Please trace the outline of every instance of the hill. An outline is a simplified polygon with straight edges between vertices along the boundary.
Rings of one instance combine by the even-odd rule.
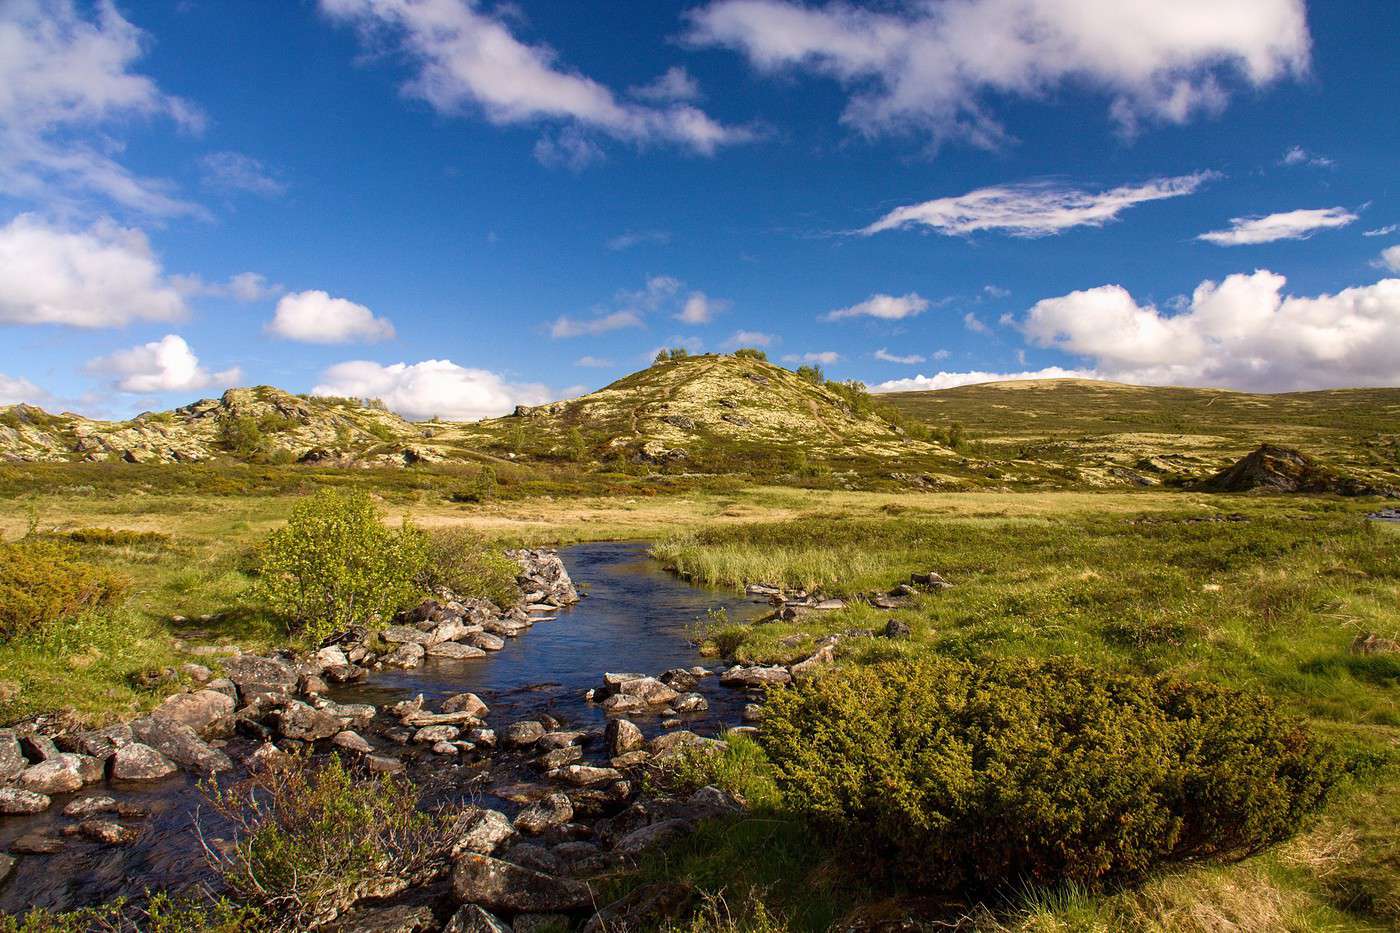
[[[1400,389],[1347,389],[1275,394],[1257,394],[1215,389],[1136,386],[1086,380],[1064,379],[989,383],[942,390],[885,394],[879,397],[906,417],[934,425],[962,424],[976,452],[995,460],[1072,471],[1088,484],[1156,483],[1164,481],[1198,481],[1228,466],[1263,443],[1296,448],[1360,479],[1392,486],[1400,474]]]

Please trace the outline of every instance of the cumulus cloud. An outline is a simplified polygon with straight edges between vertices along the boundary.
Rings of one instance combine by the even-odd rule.
[[[1357,215],[1340,207],[1322,209],[1300,210],[1270,214],[1265,216],[1232,218],[1229,229],[1207,232],[1199,235],[1197,239],[1223,246],[1251,245],[1284,240],[1306,239],[1319,230],[1339,228],[1350,224],[1359,219]]]
[[[757,331],[740,329],[734,332],[725,343],[728,348],[755,347],[767,347],[773,344],[778,338],[774,335]]]
[[[295,341],[326,344],[353,342],[374,342],[391,339],[395,336],[394,326],[387,319],[375,316],[369,308],[343,298],[336,298],[321,290],[308,290],[284,295],[277,304],[272,321],[267,326],[267,331],[276,336]]]
[[[991,111],[993,100],[1009,97],[1042,100],[1066,85],[1089,86],[1108,96],[1110,116],[1125,134],[1135,132],[1144,120],[1181,124],[1200,113],[1217,113],[1226,106],[1232,82],[1258,88],[1308,71],[1310,44],[1304,0],[1236,0],[1225,10],[1213,0],[1189,0],[1166,4],[1156,0],[960,0],[882,4],[879,10],[835,0],[819,7],[792,0],[717,0],[690,13],[689,42],[738,50],[760,71],[803,70],[833,78],[852,91],[842,122],[865,134],[925,132],[936,142],[957,138],[982,147],[998,146],[1009,135]]]
[[[50,403],[53,397],[47,392],[29,380],[22,377],[12,377],[0,372],[0,406],[24,403],[45,406]]]
[[[418,71],[403,89],[405,94],[424,100],[440,113],[455,115],[475,107],[491,122],[501,125],[548,121],[634,143],[670,142],[709,155],[719,147],[753,138],[748,129],[722,125],[694,106],[673,100],[649,104],[621,100],[608,87],[559,63],[556,53],[546,46],[526,44],[516,37],[503,15],[482,10],[474,0],[320,0],[320,7],[330,18],[355,25],[368,41],[387,38],[399,45]],[[566,142],[564,146],[578,156],[578,143]]]
[[[659,102],[698,101],[702,96],[698,83],[683,66],[673,66],[654,80],[644,85],[636,86],[629,89],[629,94],[640,99]]]
[[[210,372],[201,366],[198,358],[183,338],[170,333],[161,339],[93,360],[87,365],[90,371],[111,376],[114,387],[122,391],[136,394],[200,390],[212,385],[226,387],[240,381],[241,373],[237,367],[219,372]]]
[[[205,185],[220,191],[249,193],[270,198],[280,196],[286,192],[286,184],[273,175],[259,160],[241,153],[229,151],[208,153],[199,161]]]
[[[127,208],[159,216],[204,215],[202,207],[177,197],[168,181],[139,177],[113,159],[115,131],[130,120],[164,116],[193,131],[202,125],[201,113],[185,100],[163,93],[153,80],[132,70],[143,49],[145,34],[125,19],[110,0],[100,0],[91,6],[91,16],[73,0],[11,0],[0,5],[0,154],[0,193],[24,199],[59,203],[75,196],[96,195]],[[99,133],[97,144],[88,143],[78,133]]]
[[[1021,327],[1029,342],[1091,360],[1093,369],[1110,379],[1139,384],[1214,386],[1271,391],[1400,384],[1400,280],[1394,278],[1315,297],[1284,295],[1285,277],[1266,270],[1200,283],[1183,312],[1166,315],[1153,305],[1139,305],[1121,285],[1107,285],[1040,301],[1029,311]]]
[[[980,334],[986,334],[990,333],[989,327],[984,323],[972,312],[967,312],[963,317],[963,322],[966,329],[972,332]]]
[[[926,361],[925,357],[917,354],[899,355],[891,353],[885,348],[880,348],[874,352],[874,358],[881,361],[906,365],[910,365],[922,363]]]
[[[1335,161],[1328,157],[1309,152],[1302,147],[1295,145],[1290,148],[1280,160],[1281,164],[1288,166],[1298,166],[1303,165],[1320,168],[1330,168],[1335,167]]]
[[[241,302],[248,303],[271,299],[285,293],[285,288],[280,284],[270,283],[261,273],[245,272],[232,276],[225,282],[207,282],[197,275],[177,275],[171,277],[172,284],[186,297],[207,296],[232,299]]]
[[[935,390],[992,382],[1070,378],[1085,379],[1099,379],[1104,378],[1092,370],[1068,369],[1054,366],[1034,371],[1001,373],[989,371],[940,372],[931,376],[919,375],[912,377],[886,381],[871,387],[871,391],[879,393],[890,392]]]
[[[138,320],[173,321],[186,314],[185,300],[175,282],[166,277],[142,230],[122,227],[107,219],[85,229],[73,230],[52,224],[32,214],[22,214],[0,229],[0,324],[59,324],[87,328],[119,326]]]
[[[1400,245],[1394,245],[1383,250],[1377,260],[1372,263],[1377,267],[1386,269],[1392,272],[1400,273]]]
[[[1037,237],[1053,235],[1075,226],[1099,226],[1116,219],[1121,212],[1138,204],[1192,194],[1205,182],[1217,176],[1211,172],[1200,172],[1188,175],[1153,179],[1140,184],[1124,185],[1096,193],[1044,180],[981,188],[960,196],[942,198],[896,208],[859,232],[866,235],[912,226],[924,226],[948,236],[964,236],[981,231],[999,231],[1015,237]]]
[[[841,359],[840,354],[834,351],[822,351],[797,354],[789,354],[782,357],[782,362],[805,364],[822,364],[827,365],[836,363]]]
[[[930,302],[916,293],[912,292],[902,296],[894,296],[878,293],[859,303],[831,311],[822,316],[824,320],[833,321],[864,316],[884,320],[900,320],[920,314],[930,306]]]
[[[705,293],[697,291],[690,293],[676,318],[685,323],[693,325],[711,323],[715,316],[728,308],[730,303],[726,300],[709,298]]]
[[[381,399],[391,410],[411,419],[445,418],[451,420],[473,420],[506,414],[516,406],[541,404],[552,399],[552,394],[546,386],[539,384],[512,384],[489,370],[462,367],[448,360],[428,360],[412,364],[402,363],[387,365],[360,360],[345,362],[329,367],[313,390],[316,395]]]

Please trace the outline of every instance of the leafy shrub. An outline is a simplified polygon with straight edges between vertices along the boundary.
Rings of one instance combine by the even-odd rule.
[[[207,856],[238,900],[256,907],[283,930],[308,930],[325,923],[363,896],[393,892],[446,856],[459,813],[448,807],[429,814],[418,809],[416,789],[410,782],[387,775],[376,778],[356,778],[335,755],[319,766],[304,756],[287,755],[229,788],[206,787],[212,807],[233,826],[233,844],[220,852],[207,851]]]
[[[487,599],[501,607],[509,607],[517,601],[519,593],[515,580],[520,568],[514,561],[468,528],[447,527],[430,530],[426,535],[426,547],[423,568],[416,582],[421,589],[430,591],[442,586],[460,597],[477,597]]]
[[[757,348],[741,348],[734,351],[733,356],[740,359],[751,359],[759,361],[767,361],[768,358],[766,352]]]
[[[940,660],[899,661],[845,671],[771,696],[761,737],[787,802],[817,824],[873,851],[892,873],[930,889],[981,888],[1016,882],[1096,884],[1103,879],[1135,879],[1164,862],[1245,856],[1287,838],[1319,807],[1341,775],[1336,756],[1313,740],[1301,724],[1279,713],[1269,699],[1213,685],[1111,674],[1069,659],[969,663]]]
[[[62,912],[36,909],[20,917],[0,915],[0,933],[251,933],[268,929],[267,925],[254,909],[232,903],[226,899],[198,900],[191,898],[173,898],[163,893],[155,893],[143,904],[135,904],[121,897],[103,905]]]
[[[223,448],[240,457],[251,457],[262,452],[266,445],[266,439],[256,419],[250,416],[234,416],[226,415],[220,418],[219,431],[219,442]]]
[[[75,543],[105,546],[126,546],[137,545],[158,546],[169,544],[170,536],[161,532],[103,528],[82,528],[64,532],[62,536]]]
[[[27,539],[19,542],[0,544],[0,638],[49,630],[60,622],[87,611],[114,606],[125,596],[129,583],[113,571],[81,561],[72,546],[50,541]]]
[[[386,527],[371,496],[364,491],[327,489],[301,501],[292,510],[286,525],[271,535],[264,546],[257,590],[275,610],[288,617],[312,641],[319,641],[350,626],[371,624],[412,603],[421,592],[414,581],[424,572],[426,537],[406,521],[397,530]]]

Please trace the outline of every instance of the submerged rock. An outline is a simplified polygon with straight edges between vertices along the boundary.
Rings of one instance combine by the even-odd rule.
[[[48,809],[51,804],[51,798],[46,794],[21,788],[11,787],[0,788],[0,814],[13,815],[38,813]]]

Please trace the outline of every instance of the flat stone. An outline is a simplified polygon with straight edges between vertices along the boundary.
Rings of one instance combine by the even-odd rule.
[[[621,779],[623,775],[615,769],[584,765],[570,764],[548,773],[550,777],[578,786],[585,786],[593,784]]]
[[[451,741],[457,737],[460,731],[458,727],[450,725],[421,727],[414,735],[413,742],[428,744]]]
[[[720,682],[722,686],[752,688],[758,688],[784,685],[791,682],[792,676],[786,668],[779,667],[749,666],[735,665],[720,675]]]
[[[63,808],[63,814],[71,818],[81,819],[104,813],[117,813],[118,805],[116,800],[109,796],[90,796],[71,801]]]
[[[455,725],[462,726],[479,724],[479,720],[467,709],[455,712],[447,713],[430,713],[421,711],[404,716],[400,721],[404,726],[417,727],[447,725]]]
[[[454,695],[445,700],[441,706],[441,711],[445,713],[454,713],[465,712],[474,718],[483,719],[489,712],[489,708],[476,694],[468,692]]]
[[[553,749],[535,759],[535,765],[542,770],[551,771],[582,760],[583,756],[583,750],[577,746],[566,746]]]
[[[527,720],[510,724],[501,740],[508,746],[515,747],[524,747],[536,744],[546,731],[542,723],[534,720]]]
[[[177,765],[156,749],[144,744],[133,742],[118,749],[112,759],[112,776],[113,780],[137,781],[154,780],[166,777],[177,770]]]
[[[220,719],[233,713],[235,708],[234,700],[219,691],[205,689],[189,693],[173,695],[167,698],[151,713],[151,717],[172,719],[188,726],[202,735]]]
[[[44,795],[72,792],[81,788],[84,782],[77,755],[60,754],[59,756],[31,766],[20,772],[15,781],[21,789]]]
[[[421,904],[392,904],[383,906],[355,907],[340,915],[331,926],[320,928],[329,933],[428,933],[440,930],[431,907]]]
[[[569,912],[584,909],[591,904],[591,896],[588,886],[580,882],[553,876],[484,855],[468,853],[456,862],[452,871],[452,892],[458,902],[477,904],[491,910],[516,913]]]
[[[132,733],[138,741],[150,746],[180,766],[199,772],[213,772],[230,769],[233,764],[227,755],[208,745],[191,729],[182,723],[145,717],[131,722]]]
[[[341,749],[361,754],[369,754],[373,753],[373,748],[364,738],[354,731],[346,730],[336,734],[332,739],[332,744]]]
[[[245,705],[262,696],[291,694],[295,689],[298,678],[297,672],[288,664],[280,660],[252,655],[239,655],[223,661],[224,675],[235,684]]]
[[[47,809],[51,804],[51,799],[47,794],[15,787],[2,787],[0,791],[0,814],[13,815],[38,813]]]
[[[426,653],[429,657],[459,660],[473,659],[484,657],[486,653],[483,649],[467,644],[456,642],[444,642],[432,646],[426,649]]]
[[[624,769],[638,766],[646,763],[651,757],[651,753],[642,748],[611,758],[609,764],[616,769]]]
[[[403,625],[391,625],[384,629],[380,636],[384,641],[393,644],[413,644],[426,645],[432,641],[432,636],[429,632],[425,632],[411,626]]]

